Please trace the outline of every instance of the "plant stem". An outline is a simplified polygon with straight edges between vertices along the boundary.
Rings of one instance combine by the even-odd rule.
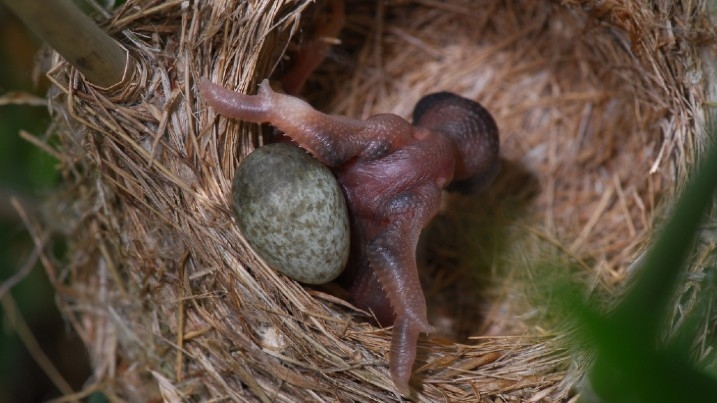
[[[109,88],[123,82],[124,78],[129,77],[134,67],[134,61],[123,47],[102,30],[86,15],[69,0],[4,0],[5,4],[28,26],[64,58],[81,72],[90,83],[101,88]]]

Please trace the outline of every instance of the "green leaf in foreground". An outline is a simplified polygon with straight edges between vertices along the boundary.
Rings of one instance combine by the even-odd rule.
[[[577,317],[580,334],[596,356],[588,375],[591,389],[598,401],[621,402],[698,402],[717,401],[717,380],[690,358],[690,344],[684,341],[696,339],[697,326],[693,323],[683,326],[686,330],[671,344],[662,341],[669,311],[701,222],[712,203],[717,182],[717,142],[713,141],[698,170],[675,205],[671,216],[662,229],[659,236],[646,255],[631,287],[615,309],[606,315],[583,302],[576,303],[575,298],[569,298],[578,306]]]

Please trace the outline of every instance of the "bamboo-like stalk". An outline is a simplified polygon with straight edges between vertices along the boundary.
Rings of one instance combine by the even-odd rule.
[[[122,83],[125,78],[130,76],[134,68],[134,61],[123,47],[102,30],[70,0],[4,0],[5,4],[28,26],[70,63],[80,71],[90,83],[102,88],[109,88]]]

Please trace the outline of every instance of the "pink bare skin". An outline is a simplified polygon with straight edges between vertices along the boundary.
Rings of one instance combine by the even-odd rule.
[[[373,313],[382,326],[394,325],[389,364],[393,382],[403,395],[410,394],[409,382],[416,355],[417,340],[420,333],[430,333],[434,328],[428,323],[425,298],[418,277],[415,251],[420,232],[438,212],[442,189],[451,184],[474,184],[487,182],[497,171],[499,150],[498,129],[491,115],[476,102],[445,92],[425,96],[415,107],[412,124],[394,114],[381,114],[362,120],[323,114],[298,98],[273,92],[266,80],[261,83],[258,95],[246,95],[231,91],[203,79],[199,86],[202,96],[216,112],[227,117],[259,123],[268,122],[333,170],[345,193],[351,218],[351,251],[349,265],[339,280],[346,288],[354,304]]]
[[[337,42],[339,34],[345,24],[344,0],[329,0],[327,3],[331,13],[327,15],[323,19],[314,23],[315,29],[313,39],[302,45],[299,51],[295,56],[294,62],[291,68],[281,79],[283,90],[288,94],[299,94],[303,88],[307,80],[311,74],[324,60],[328,52],[330,45]]]

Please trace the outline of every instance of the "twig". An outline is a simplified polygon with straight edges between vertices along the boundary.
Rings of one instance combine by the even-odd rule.
[[[14,286],[27,276],[38,260],[42,253],[44,245],[44,240],[33,234],[33,239],[35,246],[32,254],[28,259],[24,267],[6,281],[0,287],[0,303],[7,319],[10,325],[17,333],[19,337],[35,361],[61,393],[65,395],[73,394],[73,390],[47,356],[44,352],[25,321],[17,307],[14,300],[9,292]],[[29,230],[30,224],[25,211],[22,207],[17,199],[13,198],[10,201]]]
[[[135,63],[126,50],[101,29],[69,0],[4,0],[5,4],[28,26],[85,76],[87,80],[98,87],[107,89],[121,84],[132,75]]]
[[[40,254],[39,245],[36,245],[32,252],[31,256],[27,260],[22,268],[6,280],[0,285],[0,299],[7,293],[15,286],[19,283],[30,273],[37,262]]]
[[[63,377],[42,349],[18,309],[11,294],[5,294],[0,300],[2,307],[5,312],[5,316],[35,361],[62,394],[67,395],[74,393],[71,387]]]

